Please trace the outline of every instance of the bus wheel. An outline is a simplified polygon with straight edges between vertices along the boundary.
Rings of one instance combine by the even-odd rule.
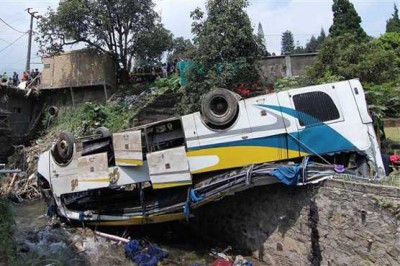
[[[101,136],[102,138],[109,137],[112,135],[109,129],[105,127],[100,127],[95,130],[95,134],[97,134]]]
[[[74,137],[72,133],[66,132],[61,132],[58,138],[57,142],[53,148],[52,153],[53,157],[57,163],[65,165],[69,163],[70,162],[73,155],[74,147]]]
[[[203,121],[209,126],[213,128],[219,129],[223,129],[227,128],[232,125],[235,121],[238,115],[239,110],[238,101],[240,98],[240,96],[226,89],[218,88],[213,90],[206,94],[202,101],[201,106],[201,113]]]

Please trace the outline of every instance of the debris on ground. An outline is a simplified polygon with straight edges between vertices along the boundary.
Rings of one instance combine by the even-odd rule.
[[[239,255],[237,255],[234,260],[233,257],[226,254],[229,251],[233,249],[229,246],[221,252],[217,252],[214,248],[211,252],[210,255],[211,256],[215,259],[212,264],[212,266],[253,266],[252,262],[246,259],[243,256]]]
[[[42,196],[38,185],[36,171],[37,173],[37,164],[39,156],[45,150],[49,149],[49,144],[47,144],[52,142],[38,139],[31,147],[19,146],[15,147],[15,153],[8,160],[7,169],[21,169],[22,171],[18,173],[7,173],[4,178],[0,180],[0,196],[8,197],[11,201],[19,203],[25,200],[30,201],[42,198]]]
[[[137,240],[132,240],[125,244],[125,253],[126,257],[133,261],[139,266],[155,266],[161,261],[168,257],[168,253],[157,246],[157,245],[153,244],[140,242]]]

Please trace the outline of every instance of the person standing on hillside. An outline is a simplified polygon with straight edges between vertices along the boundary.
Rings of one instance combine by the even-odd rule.
[[[8,76],[6,72],[4,72],[2,76],[2,82],[4,83],[8,81]]]
[[[24,71],[23,74],[22,81],[28,81],[29,79],[29,72],[28,71]]]
[[[19,77],[17,73],[15,72],[14,71],[12,80],[13,82],[13,86],[17,87],[19,84]]]

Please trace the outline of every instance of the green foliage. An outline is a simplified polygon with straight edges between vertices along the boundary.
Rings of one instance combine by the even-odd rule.
[[[311,85],[310,80],[308,80],[306,76],[298,76],[296,77],[285,77],[278,79],[274,85],[275,90],[279,91],[283,91],[295,88],[299,88]]]
[[[326,38],[326,34],[324,29],[322,27],[321,30],[320,34],[317,38],[317,41],[319,45],[318,48],[321,46]]]
[[[88,135],[92,134],[98,127],[103,126],[107,127],[110,131],[115,132],[127,128],[129,120],[132,117],[133,113],[128,106],[121,103],[112,103],[105,105],[94,103],[87,103],[73,110],[64,110],[63,113],[58,116],[52,130],[59,131],[65,131],[72,132],[80,136]]]
[[[162,94],[168,91],[176,92],[177,91],[180,89],[179,76],[176,74],[173,75],[167,78],[160,78],[155,80],[153,84],[155,86],[151,89],[153,89],[154,93],[161,94]]]
[[[400,117],[400,83],[391,82],[378,85],[374,85],[366,84],[365,86],[367,98],[369,109],[373,111],[377,114],[385,114],[386,117]]]
[[[373,42],[382,49],[385,50],[395,50],[399,55],[400,41],[400,32],[392,32],[381,35],[378,39],[373,40],[375,41]]]
[[[189,39],[185,39],[182,37],[178,37],[173,40],[173,43],[172,48],[169,53],[167,59],[168,62],[174,62],[183,59],[189,58],[193,58],[195,53],[195,48],[191,41]]]
[[[137,54],[137,58],[140,58],[140,61],[145,62],[146,65],[156,63],[161,61],[164,52],[172,49],[173,45],[173,34],[169,30],[165,29],[161,23],[160,23],[155,26],[153,30],[149,32],[141,32],[138,38],[142,40],[138,43]]]
[[[367,91],[367,95],[370,108],[378,114],[396,117],[400,115],[399,110],[399,91],[398,87],[400,70],[400,33],[386,33],[377,39],[367,42],[359,43],[355,34],[346,34],[334,38],[330,37],[326,39],[320,50],[314,65],[308,71],[308,77],[315,83],[321,83],[356,78],[360,79]]]
[[[298,42],[297,40],[296,45],[293,52],[295,54],[302,54],[306,53],[305,50],[305,49],[302,45],[301,47],[299,40]]]
[[[328,73],[335,76],[342,77],[345,79],[358,78],[363,82],[376,84],[380,84],[391,81],[399,72],[399,67],[397,61],[397,48],[393,50],[394,43],[393,38],[384,35],[380,38],[366,43],[358,43],[356,34],[345,34],[334,38],[327,38],[320,50],[317,58],[314,64],[310,69],[308,73],[310,77],[316,81],[324,77]]]
[[[293,53],[295,48],[293,35],[291,31],[288,30],[283,33],[282,32],[281,41],[281,54],[289,53]]]
[[[157,42],[166,35],[171,36],[162,26],[158,21],[158,16],[154,9],[154,4],[152,0],[65,0],[60,2],[56,12],[50,9],[45,16],[41,17],[38,21],[38,35],[37,40],[40,46],[40,53],[45,54],[52,54],[62,52],[65,46],[81,43],[100,52],[106,52],[110,51],[113,55],[117,65],[127,70],[131,69],[133,57],[139,54],[141,48],[148,47],[146,50],[148,56],[152,58],[157,56],[161,53],[160,49],[165,49],[164,44],[169,42],[164,39],[162,44],[149,42],[155,35]]]
[[[357,42],[355,34],[345,34],[336,38],[328,37],[321,48],[313,66],[308,70],[308,74],[317,84],[317,80],[323,78],[328,73],[330,75],[341,76],[345,78],[352,78],[357,77],[354,73],[353,69],[359,60],[359,51],[363,49],[362,45]]]
[[[203,68],[199,63],[195,63],[187,70],[187,77],[188,83],[182,88],[183,92],[182,105],[183,113],[187,114],[193,112],[198,111],[200,106],[200,100],[202,95],[206,93],[215,86],[212,81],[208,79],[206,71]]]
[[[5,263],[5,265],[17,265],[16,262],[17,257],[16,244],[13,238],[14,230],[14,224],[15,224],[9,202],[5,198],[0,198],[0,264]],[[6,256],[3,259],[2,256]]]
[[[334,18],[333,19],[333,24],[329,30],[331,37],[335,38],[346,34],[350,34],[354,35],[357,41],[367,41],[367,35],[361,26],[361,18],[355,9],[353,4],[348,0],[334,0],[332,8]]]
[[[250,20],[245,9],[248,5],[248,0],[242,0],[222,1],[216,0],[209,0],[207,3],[207,16],[204,20],[204,13],[198,8],[190,14],[194,20],[192,27],[192,31],[195,43],[198,47],[198,52],[195,59],[205,63],[212,64],[219,63],[225,61],[230,61],[239,57],[253,57],[257,55],[257,47],[256,36],[253,35],[253,31]]]
[[[385,209],[391,213],[398,219],[400,219],[400,203],[386,198],[375,196],[373,196],[373,199],[376,201],[377,205]],[[400,185],[399,181],[400,179],[394,180],[398,182],[393,184],[391,182],[392,180],[390,179],[385,182],[385,184],[393,185],[398,186]]]
[[[266,44],[265,37],[262,25],[261,23],[258,24],[257,37],[257,43],[260,55],[265,56],[266,56],[269,54],[267,50]]]
[[[117,132],[125,129],[129,127],[129,122],[135,117],[138,112],[152,102],[158,97],[162,97],[163,94],[170,92],[176,92],[180,89],[179,78],[177,75],[172,75],[171,77],[158,79],[153,83],[153,87],[147,90],[141,98],[136,98],[134,104],[130,103],[132,97],[139,97],[136,95],[124,94],[120,94],[119,99],[120,100],[104,104],[88,102],[74,109],[61,109],[58,116],[54,120],[50,131],[56,133],[63,131],[71,132],[78,136],[92,135],[96,129],[103,126],[108,128],[112,132]]]
[[[387,33],[392,32],[400,32],[400,21],[398,11],[398,9],[395,3],[394,5],[394,12],[392,16],[393,17],[388,20],[387,21],[386,27],[386,31]]]
[[[326,35],[324,30],[322,27],[320,34],[317,38],[313,35],[311,36],[310,40],[306,43],[305,47],[301,46],[299,42],[297,40],[296,46],[294,50],[294,54],[301,54],[310,53],[314,53],[318,51],[325,40],[326,39]]]
[[[209,0],[206,5],[207,11],[207,16],[198,8],[190,14],[194,21],[192,25],[192,31],[197,49],[192,66],[187,73],[187,83],[184,90],[183,105],[185,108],[184,112],[192,112],[198,110],[201,96],[214,87],[224,87],[233,90],[241,83],[251,83],[258,80],[258,73],[256,69],[256,60],[259,54],[257,38],[253,33],[250,20],[245,9],[248,5],[248,0],[235,0],[229,1]]]
[[[312,53],[317,51],[319,46],[319,44],[317,39],[313,34],[310,39],[306,45],[305,49],[306,53]]]

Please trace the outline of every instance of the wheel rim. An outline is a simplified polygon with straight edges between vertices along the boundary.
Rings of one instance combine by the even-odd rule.
[[[227,114],[229,107],[229,105],[225,98],[219,96],[214,98],[210,101],[210,109],[215,116],[221,117]]]

